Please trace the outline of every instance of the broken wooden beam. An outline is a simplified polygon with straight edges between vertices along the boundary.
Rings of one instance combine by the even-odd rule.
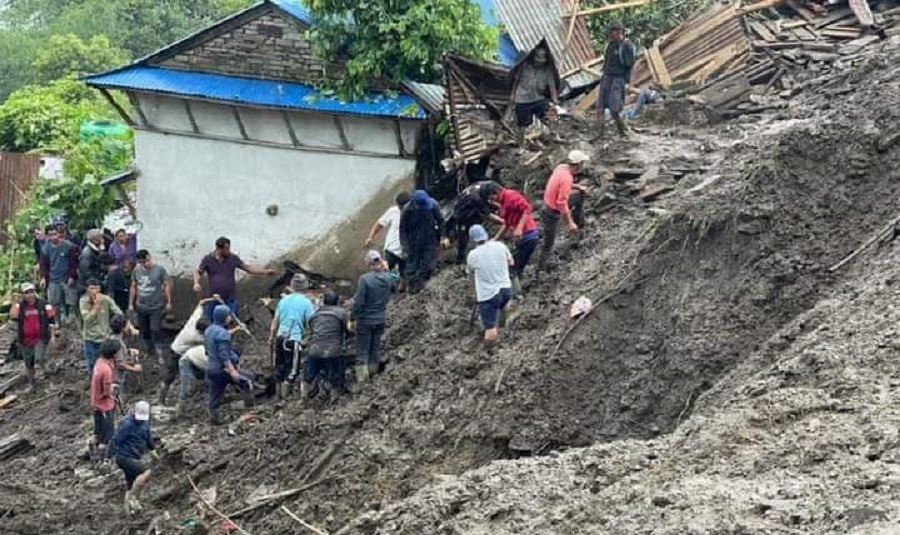
[[[651,0],[630,0],[621,3],[611,4],[579,11],[577,10],[570,13],[562,14],[563,18],[580,17],[593,15],[626,8],[643,6],[649,4]]]
[[[6,461],[17,455],[30,451],[34,446],[29,440],[23,437],[18,433],[15,434],[0,440],[0,461]]]

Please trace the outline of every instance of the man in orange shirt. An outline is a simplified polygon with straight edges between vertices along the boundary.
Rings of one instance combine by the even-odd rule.
[[[545,271],[554,245],[560,221],[564,217],[569,233],[578,233],[579,228],[573,215],[570,205],[570,200],[574,189],[579,196],[587,193],[587,189],[575,182],[575,176],[579,174],[590,159],[586,153],[580,150],[572,150],[568,155],[566,162],[556,167],[546,185],[541,212],[541,220],[543,224],[543,240],[538,265],[539,271]]]
[[[91,378],[90,389],[90,404],[93,411],[94,429],[94,436],[91,445],[96,447],[96,456],[94,460],[105,459],[107,446],[114,433],[115,422],[114,418],[115,406],[114,388],[115,380],[115,358],[121,346],[114,340],[106,340],[100,347],[100,357],[95,364]]]

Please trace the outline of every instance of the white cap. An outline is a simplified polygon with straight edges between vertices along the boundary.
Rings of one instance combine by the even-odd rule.
[[[366,253],[365,258],[366,262],[371,263],[369,264],[379,262],[382,260],[381,256],[379,252],[375,250],[370,250]]]
[[[584,163],[590,161],[590,156],[583,151],[575,149],[569,152],[567,159],[568,163],[576,165]]]
[[[26,293],[30,291],[35,291],[35,287],[34,284],[26,282],[21,285],[21,291],[22,293]]]
[[[139,401],[135,404],[134,413],[135,419],[139,421],[148,421],[150,418],[150,404],[146,401]]]

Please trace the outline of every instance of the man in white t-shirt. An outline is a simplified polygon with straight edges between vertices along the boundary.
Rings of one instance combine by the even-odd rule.
[[[506,309],[512,296],[512,285],[510,275],[510,267],[514,265],[514,260],[507,246],[500,241],[490,240],[487,232],[482,225],[473,225],[469,231],[469,239],[477,245],[467,256],[467,267],[469,272],[474,274],[476,295],[482,322],[485,329],[484,338],[486,342],[493,342],[499,337],[499,325],[501,312]]]
[[[400,236],[400,221],[402,210],[410,200],[410,193],[402,192],[395,197],[396,205],[388,208],[372,227],[364,245],[367,249],[371,248],[371,244],[377,239],[382,229],[387,228],[384,247],[384,251],[389,270],[396,270],[400,275],[401,279],[405,279],[405,263]]]

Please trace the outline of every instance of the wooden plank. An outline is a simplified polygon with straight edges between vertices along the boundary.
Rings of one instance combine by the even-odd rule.
[[[800,4],[797,0],[786,0],[786,4],[800,16],[806,22],[811,22],[817,18],[817,16],[814,12]]]
[[[675,185],[665,184],[650,186],[642,189],[639,197],[642,201],[647,202],[653,201],[662,195],[675,189]]]
[[[401,126],[399,121],[394,121],[395,129],[395,133],[396,141],[398,145],[398,153],[400,156],[405,158],[408,154],[403,143]]]
[[[352,147],[347,136],[342,123],[338,116],[333,116],[334,124],[339,134],[342,146],[345,150],[349,150],[353,148]]]
[[[139,100],[134,93],[129,91],[127,93],[129,100],[134,108],[137,112],[140,119],[142,125],[147,127],[152,128],[152,126],[144,113],[140,104]]]
[[[761,0],[763,1],[754,4],[743,6],[739,8],[739,12],[744,14],[766,9],[777,6],[784,0]]]
[[[563,57],[567,53],[570,46],[571,40],[578,17],[574,16],[570,18],[565,40],[565,44],[563,52]],[[573,12],[577,13],[580,8],[581,2],[580,0],[576,0],[573,8]]]
[[[250,139],[248,135],[244,124],[241,118],[239,110],[237,106],[231,106],[232,111],[240,132],[242,139],[246,140]]]
[[[668,89],[672,84],[672,79],[661,54],[660,53],[658,46],[654,46],[647,50],[648,65],[650,65],[656,82],[664,89]]]
[[[282,118],[290,137],[292,145],[296,147],[302,146],[299,139],[292,125],[290,120],[290,116],[287,111],[282,111],[281,114]]]
[[[770,31],[762,22],[748,21],[748,25],[752,32],[754,33],[759,37],[769,42],[777,42],[778,40],[775,34]]]
[[[630,0],[628,1],[606,5],[581,11],[573,10],[573,12],[562,14],[563,18],[575,18],[585,16],[589,16],[616,10],[647,5],[650,3],[650,0]]]
[[[189,119],[193,132],[198,134],[201,133],[197,122],[191,108],[189,100],[182,100],[185,111]]]
[[[5,408],[14,402],[18,399],[18,396],[14,395],[10,395],[0,400],[0,409],[4,409]]]
[[[133,126],[135,123],[131,117],[115,100],[106,88],[100,88],[100,93],[107,101],[120,115],[123,119],[129,126]]]

